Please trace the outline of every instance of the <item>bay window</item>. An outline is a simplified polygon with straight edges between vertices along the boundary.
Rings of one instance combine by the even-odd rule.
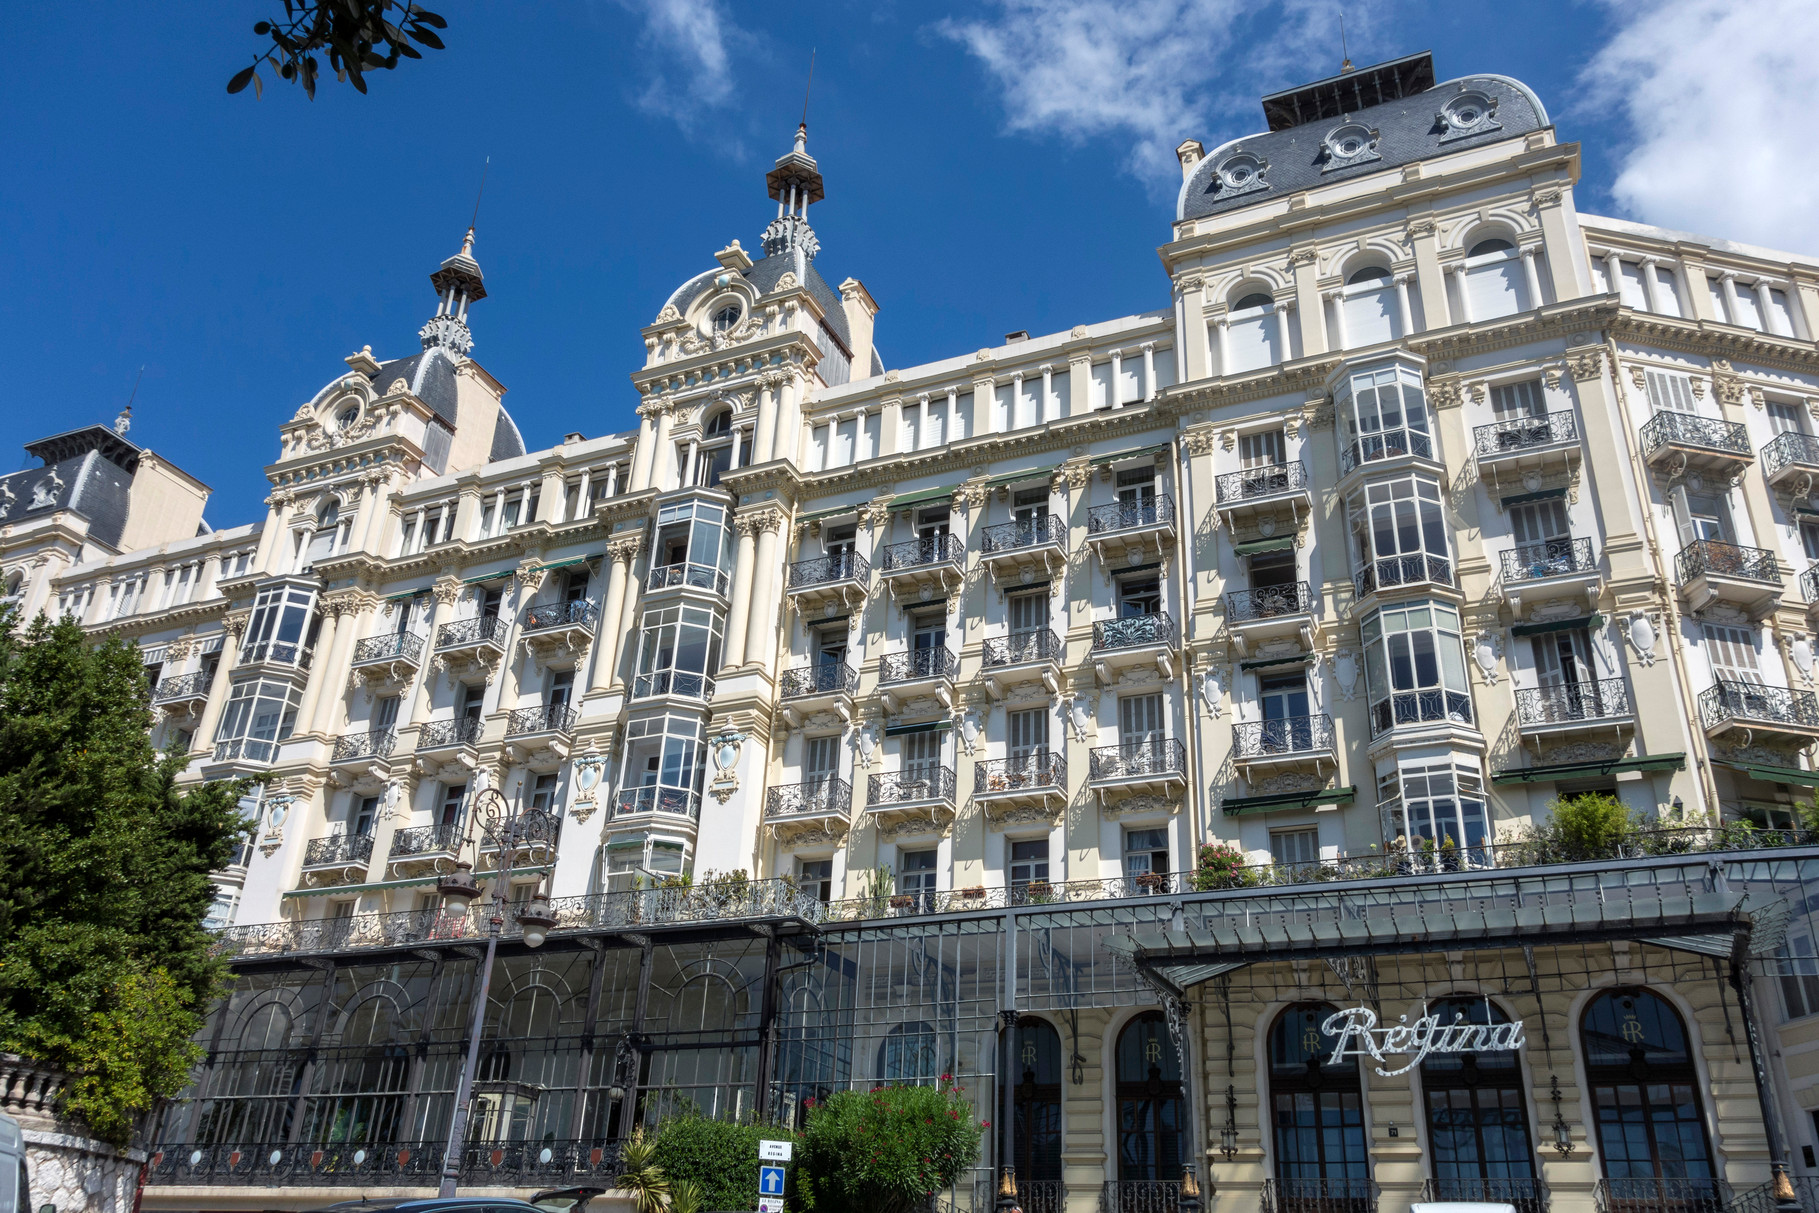
[[[221,761],[239,759],[268,764],[276,759],[279,744],[292,735],[302,696],[302,687],[286,678],[253,678],[233,684],[216,736],[215,759]]]
[[[626,756],[615,816],[653,812],[698,818],[700,791],[704,775],[707,750],[702,738],[703,726],[698,716],[673,713],[635,720],[628,725],[626,735]]]
[[[720,667],[723,623],[717,610],[685,604],[645,611],[635,697],[671,694],[705,699],[712,694],[712,673]]]
[[[1481,774],[1476,766],[1449,760],[1400,767],[1379,778],[1378,801],[1381,808],[1387,855],[1407,857],[1424,870],[1455,870],[1460,867],[1483,866],[1490,862],[1490,835]]]
[[[1341,452],[1341,470],[1346,473],[1363,463],[1408,455],[1433,459],[1432,425],[1419,370],[1413,366],[1397,364],[1378,369],[1353,373],[1334,387],[1335,409],[1344,426],[1345,444]]]
[[[1351,523],[1356,592],[1361,597],[1384,588],[1424,582],[1454,585],[1447,526],[1442,510],[1439,483],[1420,476],[1369,484],[1347,502]]]
[[[1395,726],[1446,721],[1470,725],[1474,716],[1468,687],[1458,610],[1450,604],[1429,601],[1382,609],[1367,616],[1361,629],[1373,737]]]

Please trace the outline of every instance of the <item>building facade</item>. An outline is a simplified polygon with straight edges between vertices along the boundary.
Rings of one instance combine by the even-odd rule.
[[[631,379],[639,428],[529,452],[474,351],[469,310],[488,294],[469,239],[432,277],[437,302],[413,355],[382,362],[369,348],[282,424],[265,519],[218,532],[200,523],[205,488],[101,426],[33,444],[45,467],[0,479],[0,586],[28,612],[62,612],[144,647],[161,742],[190,750],[193,776],[258,779],[245,862],[220,875],[216,919],[240,980],[211,1021],[196,1091],[158,1125],[146,1201],[168,1209],[236,1208],[235,1185],[261,1185],[260,1208],[316,1206],[330,1190],[434,1185],[473,1009],[486,911],[450,912],[438,887],[461,864],[554,927],[532,948],[509,913],[492,981],[463,1177],[508,1189],[605,1174],[627,1129],[681,1111],[794,1119],[803,1100],[846,1086],[959,1075],[997,1128],[988,1167],[943,1198],[973,1208],[993,1201],[991,1166],[1012,1165],[1024,1209],[1175,1209],[1185,1200],[1282,1210],[1400,1210],[1424,1195],[1566,1209],[1766,1207],[1818,1198],[1819,990],[1799,806],[1819,783],[1811,610],[1819,596],[1819,260],[1579,213],[1579,159],[1530,88],[1495,74],[1441,81],[1420,54],[1264,98],[1266,130],[1211,150],[1189,140],[1155,310],[888,370],[873,341],[878,304],[856,277],[831,286],[808,215],[825,190],[804,129],[766,179],[775,208],[755,258],[735,240],[660,306]],[[1652,823],[1621,859],[1578,864],[1532,839],[1556,798],[1605,791]],[[1390,1032],[1346,1036],[1361,1008]],[[481,800],[517,813],[503,835]]]

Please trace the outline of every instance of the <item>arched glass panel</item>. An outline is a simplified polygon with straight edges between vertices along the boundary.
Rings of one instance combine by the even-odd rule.
[[[934,1081],[938,1076],[938,1045],[934,1029],[927,1022],[917,1021],[899,1025],[892,1030],[880,1047],[879,1074],[882,1081],[912,1083]]]
[[[1421,1065],[1421,1079],[1432,1151],[1433,1172],[1440,1188],[1439,1199],[1454,1201],[1503,1201],[1539,1213],[1538,1192],[1530,1182],[1536,1174],[1521,1066],[1515,1049],[1496,1052],[1430,1055]],[[1455,997],[1438,1000],[1427,1008],[1443,1027],[1462,1022],[1487,1025],[1509,1023],[1508,1014],[1484,998]]]
[[[1513,251],[1514,247],[1512,243],[1500,238],[1492,238],[1480,241],[1471,247],[1467,256],[1476,257],[1496,253]]]
[[[1019,1181],[1053,1182],[1061,1180],[1061,1109],[1062,1067],[1060,1038],[1055,1028],[1044,1020],[1024,1016],[1017,1025],[1011,1069],[1015,1085],[1013,1090],[1015,1119],[1010,1156]],[[1034,1213],[1031,1204],[1041,1205],[1041,1199],[1021,1201],[1026,1213]]]
[[[1702,1096],[1685,1028],[1677,1013],[1664,999],[1646,990],[1610,990],[1591,1001],[1581,1020],[1581,1043],[1596,1119],[1600,1158],[1611,1187],[1612,1208],[1630,1210],[1663,1208],[1689,1201],[1716,1201],[1719,1195],[1706,1127]]]
[[[1337,1010],[1329,1003],[1300,1003],[1283,1010],[1269,1035],[1269,1092],[1276,1175],[1288,1205],[1299,1208],[1350,1208],[1353,1202],[1368,1197],[1370,1168],[1363,1126],[1361,1082],[1356,1062],[1332,1060],[1336,1038],[1321,1031],[1323,1022]]]
[[[1382,282],[1387,283],[1391,277],[1390,273],[1386,268],[1379,266],[1367,266],[1354,271],[1347,279],[1347,285],[1355,285],[1368,282]]]
[[[1247,295],[1237,301],[1233,306],[1232,311],[1246,311],[1251,309],[1268,307],[1272,305],[1274,299],[1269,295],[1258,291]]]
[[[1179,1180],[1185,1155],[1186,1109],[1178,1059],[1162,1013],[1153,1011],[1141,1014],[1120,1033],[1116,1048],[1116,1077],[1119,1114],[1118,1173],[1121,1180]]]

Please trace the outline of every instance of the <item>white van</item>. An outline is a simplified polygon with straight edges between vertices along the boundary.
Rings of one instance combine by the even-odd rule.
[[[24,1142],[19,1124],[13,1117],[0,1112],[0,1213],[32,1213]]]

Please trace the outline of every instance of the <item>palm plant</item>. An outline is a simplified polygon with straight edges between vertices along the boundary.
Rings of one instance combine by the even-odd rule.
[[[681,1179],[670,1185],[670,1196],[669,1213],[701,1213],[705,1198],[705,1193],[701,1184],[693,1180]]]
[[[670,1185],[662,1170],[655,1162],[656,1148],[655,1140],[646,1136],[640,1127],[623,1145],[620,1164],[621,1174],[615,1179],[615,1186],[633,1194],[636,1213],[664,1213],[670,1193]]]

